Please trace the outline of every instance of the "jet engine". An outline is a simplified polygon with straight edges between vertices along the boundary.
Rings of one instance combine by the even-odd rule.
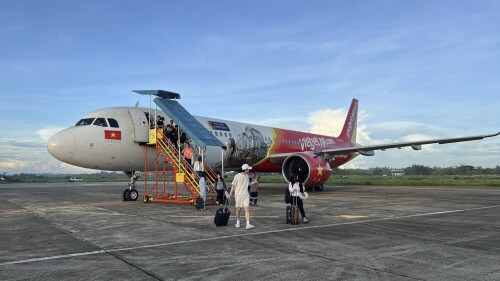
[[[289,181],[291,177],[299,176],[304,183],[305,187],[311,187],[322,186],[324,182],[328,179],[331,173],[331,169],[329,165],[323,157],[305,153],[297,153],[286,158],[282,166],[282,173],[286,180]]]

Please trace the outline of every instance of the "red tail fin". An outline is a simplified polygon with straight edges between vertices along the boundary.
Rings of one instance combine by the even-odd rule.
[[[353,142],[357,141],[356,140],[357,125],[358,105],[358,101],[357,99],[353,99],[346,119],[344,125],[343,129],[340,135],[339,134],[339,138],[349,139]]]

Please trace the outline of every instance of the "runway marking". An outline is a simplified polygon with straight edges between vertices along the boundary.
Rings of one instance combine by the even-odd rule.
[[[369,216],[357,215],[339,215],[334,217],[341,218],[352,219],[365,218]]]
[[[74,257],[87,256],[108,253],[122,252],[127,251],[151,248],[183,244],[209,241],[249,236],[253,236],[265,234],[280,233],[284,232],[301,231],[309,229],[333,227],[334,226],[352,225],[356,224],[367,223],[400,219],[416,217],[420,217],[443,214],[455,213],[480,210],[486,209],[499,208],[500,205],[496,205],[492,206],[488,206],[475,208],[453,210],[436,212],[410,215],[389,217],[383,218],[349,222],[336,223],[324,225],[312,226],[306,226],[298,228],[291,228],[258,232],[250,232],[238,234],[196,239],[162,243],[147,245],[132,247],[121,248],[105,250],[101,250],[86,252],[68,254],[44,257],[27,259],[0,263],[0,266],[19,264],[67,258]]]
[[[212,220],[214,216],[211,213],[208,217],[208,215],[190,216],[172,215],[165,215],[161,217],[172,218],[212,218]],[[252,218],[279,218],[279,216],[252,216]]]
[[[20,214],[28,213],[30,211],[24,210],[3,210],[5,211],[0,211],[0,215],[4,215],[5,213],[5,215]]]
[[[17,213],[34,213],[38,212],[47,213],[51,211],[63,211],[69,213],[81,213],[99,215],[122,216],[130,216],[130,214],[126,214],[120,213],[97,207],[92,209],[92,206],[60,206],[56,207],[49,207],[45,208],[41,207],[37,208],[33,208],[25,207],[25,209],[21,210],[5,212],[0,210],[0,215],[4,214],[4,213],[8,214]]]

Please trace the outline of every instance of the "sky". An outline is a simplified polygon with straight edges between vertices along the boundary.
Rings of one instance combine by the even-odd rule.
[[[96,172],[65,164],[53,158],[46,150],[47,141],[55,132],[74,125],[83,115],[97,109],[114,106],[149,106],[149,98],[132,92],[136,90],[164,89],[182,94],[180,103],[194,115],[204,116],[335,136],[339,134],[352,98],[359,99],[358,142],[365,145],[427,139],[489,134],[500,132],[500,1],[367,0],[347,1],[259,1],[128,1],[0,0],[0,120],[0,173],[67,173]],[[379,151],[372,157],[360,156],[344,167],[351,168],[391,167],[403,168],[413,164],[446,167],[466,164],[485,168],[500,165],[500,136],[486,140],[444,145],[427,145],[419,152],[410,148]]]

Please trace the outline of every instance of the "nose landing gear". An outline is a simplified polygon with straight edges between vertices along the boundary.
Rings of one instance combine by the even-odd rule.
[[[136,183],[140,176],[140,174],[138,173],[130,173],[132,174],[130,178],[130,180],[128,184],[128,188],[124,190],[123,195],[123,201],[135,201],[138,199],[139,195],[137,190],[136,189]]]

